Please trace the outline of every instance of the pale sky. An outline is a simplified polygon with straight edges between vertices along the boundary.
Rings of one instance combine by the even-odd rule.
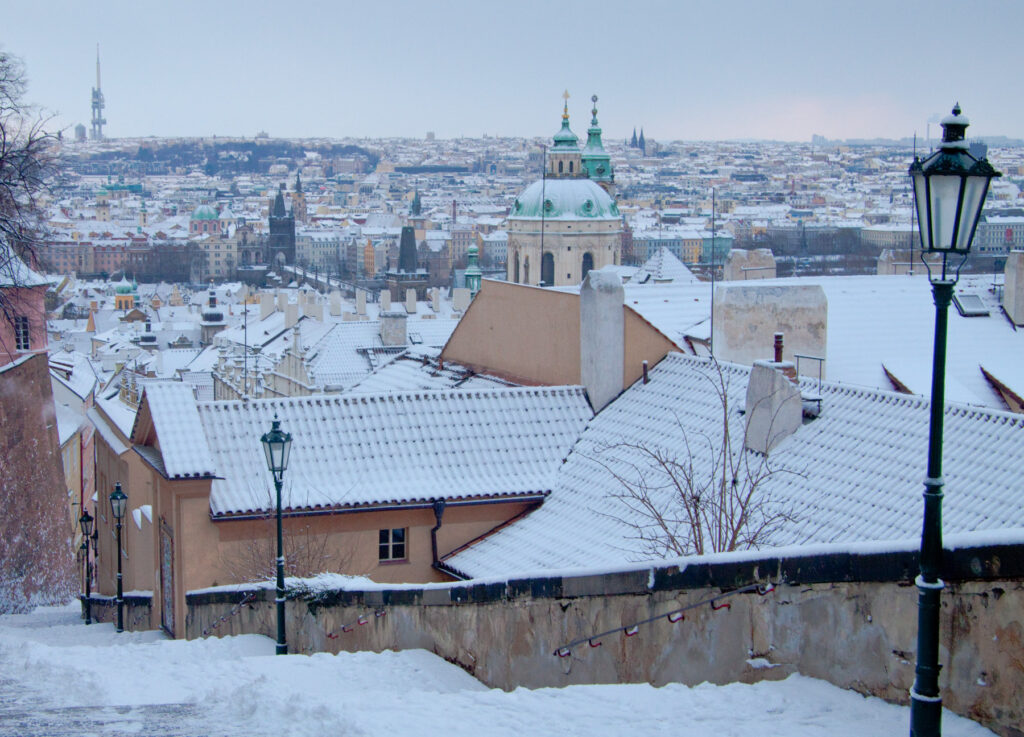
[[[107,136],[252,136],[260,130],[282,137],[423,137],[428,130],[443,138],[481,135],[550,136],[559,128],[563,89],[569,89],[572,128],[585,138],[592,93],[599,95],[599,119],[607,139],[624,138],[642,127],[651,139],[717,140],[743,138],[807,140],[815,133],[834,138],[925,136],[928,120],[946,114],[957,100],[973,123],[968,136],[1005,135],[1024,139],[1024,96],[1021,92],[1023,3],[1012,0],[856,0],[670,0],[664,1],[493,0],[326,2],[248,0],[244,1],[56,0],[42,4],[10,1],[0,15],[0,47],[23,58],[29,80],[28,99],[54,112],[61,125],[89,124],[97,42],[100,46]]]

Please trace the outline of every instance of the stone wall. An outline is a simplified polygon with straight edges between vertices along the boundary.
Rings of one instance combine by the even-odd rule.
[[[730,683],[782,678],[796,672],[905,705],[913,678],[917,628],[916,551],[861,554],[843,553],[781,557],[726,556],[721,562],[663,567],[597,575],[318,592],[295,593],[287,605],[289,652],[324,652],[424,648],[456,663],[488,685],[505,689],[592,683]],[[946,551],[947,589],[943,594],[941,659],[944,705],[1008,737],[1022,737],[1024,680],[1024,546],[987,546]],[[251,603],[236,608],[246,591],[189,595],[188,637],[196,637],[217,622],[216,634],[258,632],[275,637],[273,590],[262,590]],[[620,631],[589,641],[591,636],[655,617],[629,638]],[[775,591],[735,593],[740,587],[776,581]],[[681,621],[671,622],[665,614],[692,605]],[[554,653],[575,640],[583,640],[561,658]]]
[[[122,617],[125,631],[141,631],[151,629],[152,596],[148,595],[125,595],[124,600]],[[93,594],[89,597],[90,613],[93,622],[111,623],[116,625],[117,611],[117,602],[115,597]],[[80,595],[79,599],[82,606],[83,620],[85,615],[85,595]]]

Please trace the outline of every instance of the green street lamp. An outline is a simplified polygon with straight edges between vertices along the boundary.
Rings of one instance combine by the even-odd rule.
[[[276,562],[277,582],[276,587],[277,633],[276,655],[288,654],[285,633],[285,603],[284,562],[282,528],[282,511],[281,494],[283,482],[283,475],[288,465],[292,437],[280,429],[280,422],[275,414],[271,430],[261,437],[268,468],[272,473],[276,490],[277,557]]]
[[[112,514],[116,521],[117,570],[117,596],[116,600],[117,612],[116,633],[123,633],[123,596],[122,573],[122,539],[121,534],[122,522],[127,506],[127,497],[122,490],[121,483],[117,481],[114,492],[109,496]]]
[[[91,577],[90,554],[90,541],[93,535],[94,519],[85,509],[79,520],[80,528],[83,538],[81,549],[84,553],[85,571],[85,625],[91,624]]]
[[[991,179],[1001,176],[984,157],[979,160],[969,153],[964,131],[969,124],[957,103],[949,116],[942,120],[943,139],[937,150],[923,160],[916,157],[909,170],[913,185],[924,262],[929,274],[936,311],[930,415],[927,476],[924,482],[924,514],[920,555],[920,573],[915,582],[919,591],[917,661],[914,684],[911,690],[911,737],[938,737],[941,733],[941,697],[939,687],[939,628],[940,596],[944,583],[939,576],[942,563],[941,507],[943,494],[942,461],[944,393],[948,311],[960,270],[969,252]],[[941,255],[941,271],[937,275],[924,257],[924,251]],[[960,257],[955,266],[948,262],[951,255]]]

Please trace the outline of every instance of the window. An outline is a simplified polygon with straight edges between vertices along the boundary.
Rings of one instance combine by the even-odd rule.
[[[379,561],[393,561],[406,559],[406,528],[395,528],[393,529],[381,529],[379,532]]]
[[[23,351],[30,349],[30,330],[29,317],[17,315],[14,318],[14,323],[16,350]]]

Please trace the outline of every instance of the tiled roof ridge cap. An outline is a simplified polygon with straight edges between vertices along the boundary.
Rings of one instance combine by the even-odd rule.
[[[515,394],[540,394],[548,392],[564,395],[584,395],[584,386],[567,384],[561,385],[518,386],[502,386],[455,390],[448,388],[412,390],[357,394],[323,394],[295,397],[280,397],[242,400],[203,400],[195,402],[200,410],[219,409],[228,409],[246,405],[277,405],[281,406],[323,403],[348,404],[361,404],[398,401],[423,397],[443,397],[453,399],[462,399],[472,397]]]
[[[876,402],[885,401],[907,406],[927,407],[931,400],[924,395],[911,394],[851,383],[832,380],[822,380],[821,387],[824,400],[830,395],[853,397]],[[991,420],[999,419],[1024,427],[1024,415],[1006,410],[961,402],[946,400],[944,415],[957,414],[972,417],[985,417]],[[674,361],[682,361],[695,365],[709,367],[713,365],[713,358],[671,352],[665,357]],[[718,365],[727,373],[740,377],[750,375],[751,367],[725,361],[718,361]],[[802,375],[799,384],[802,390],[817,389],[818,384],[817,379]]]

